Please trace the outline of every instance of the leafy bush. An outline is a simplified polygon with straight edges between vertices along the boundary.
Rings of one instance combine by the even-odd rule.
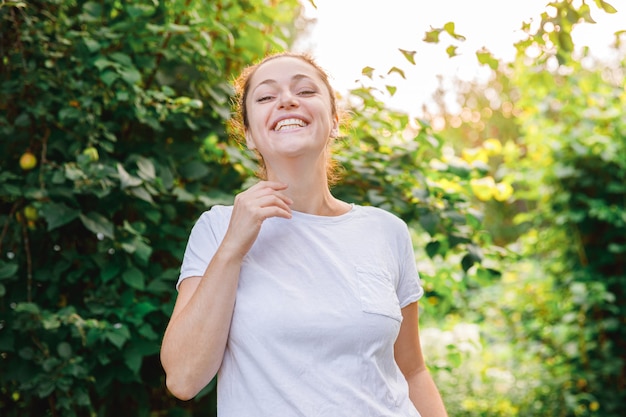
[[[160,339],[173,305],[174,285],[189,230],[201,212],[216,203],[226,203],[251,180],[254,167],[247,153],[227,138],[224,123],[230,113],[230,77],[270,50],[287,48],[295,33],[300,7],[298,1],[270,2],[259,1],[81,2],[60,0],[30,3],[13,2],[0,8],[2,60],[0,134],[7,139],[0,142],[0,224],[0,405],[7,416],[54,415],[182,416],[195,412],[214,415],[214,382],[184,407],[166,393],[158,357]],[[482,214],[476,209],[473,184],[488,175],[484,165],[458,157],[427,124],[385,108],[376,92],[364,84],[345,101],[353,117],[345,139],[337,144],[337,156],[345,169],[344,182],[333,190],[337,196],[356,203],[376,205],[396,213],[413,226],[420,260],[438,265],[423,272],[429,304],[440,316],[463,309],[475,289],[500,277],[489,260],[501,256],[482,229]]]
[[[625,293],[626,207],[624,182],[626,175],[626,136],[622,110],[625,104],[623,46],[619,31],[616,37],[616,62],[605,63],[595,60],[588,50],[574,52],[570,31],[579,23],[592,21],[588,5],[562,1],[551,4],[552,13],[543,13],[537,26],[523,25],[529,36],[517,44],[518,58],[512,65],[498,65],[497,61],[485,60],[496,72],[489,84],[465,89],[461,102],[465,110],[482,115],[479,122],[466,123],[454,131],[444,130],[441,134],[456,138],[457,146],[476,146],[477,141],[485,144],[495,130],[504,141],[503,157],[494,168],[500,180],[507,178],[515,187],[514,204],[497,208],[498,214],[491,216],[489,228],[500,241],[514,242],[510,247],[522,256],[514,263],[502,267],[503,279],[492,286],[479,288],[470,313],[461,319],[479,321],[484,340],[489,342],[489,350],[480,355],[480,362],[489,363],[493,352],[504,347],[505,354],[497,362],[511,371],[516,381],[506,397],[521,414],[535,416],[622,416],[626,410],[623,398],[626,363],[623,326],[626,311],[619,301]],[[451,393],[456,415],[467,415],[469,404],[454,400],[459,387],[443,384],[444,395]],[[472,406],[482,415],[500,415],[496,406],[498,399],[481,410],[483,394],[478,392]],[[614,8],[602,0],[597,5],[608,13],[614,12]],[[474,379],[466,384],[475,395],[480,382]],[[497,229],[511,226],[514,233],[506,235]],[[506,113],[516,116],[508,122],[500,117]],[[444,115],[444,121],[454,121],[454,116]],[[472,368],[464,361],[462,369]],[[485,50],[477,55],[485,58]],[[488,207],[488,214],[497,213]],[[508,211],[510,218],[501,216]]]
[[[526,252],[540,259],[552,283],[551,291],[558,295],[543,305],[538,304],[526,309],[529,321],[535,325],[521,329],[525,336],[522,341],[541,345],[540,356],[546,363],[554,388],[553,392],[538,391],[537,401],[553,405],[555,395],[568,416],[620,416],[626,412],[623,394],[626,384],[624,377],[626,366],[624,323],[626,319],[626,309],[620,300],[626,292],[626,126],[623,117],[623,109],[626,103],[623,87],[625,80],[623,59],[614,66],[604,66],[598,63],[591,70],[580,63],[592,59],[585,55],[578,61],[568,61],[561,66],[559,73],[548,71],[544,63],[539,63],[536,71],[518,71],[518,82],[524,91],[520,105],[524,109],[522,117],[527,154],[521,154],[516,169],[520,170],[520,184],[525,190],[524,197],[538,208],[531,213],[519,215],[518,221],[532,228],[525,237]],[[539,85],[544,87],[525,90],[524,86]]]
[[[217,202],[228,201],[246,177],[237,162],[241,151],[227,143],[222,123],[230,113],[230,76],[269,50],[285,48],[293,37],[300,5],[294,0],[271,6],[262,1],[79,2],[68,0],[14,2],[0,6],[1,43],[0,116],[0,225],[0,406],[5,416],[50,415],[148,415],[152,409],[174,416],[176,402],[166,394],[158,354],[160,339],[173,305],[173,287],[190,227],[202,210]],[[206,398],[194,407],[207,409],[213,406]]]

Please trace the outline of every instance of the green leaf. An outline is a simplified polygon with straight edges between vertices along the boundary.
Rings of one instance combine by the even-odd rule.
[[[12,184],[4,183],[5,184],[0,184],[0,190],[4,191],[5,195],[16,196],[23,196],[23,193],[21,188]]]
[[[100,78],[103,83],[108,86],[110,86],[118,79],[118,75],[116,72],[112,71],[106,71],[101,74]]]
[[[487,65],[492,69],[496,71],[499,65],[499,62],[488,50],[483,48],[475,53],[480,64]]]
[[[204,103],[200,100],[196,99],[192,99],[188,104],[188,107],[194,109],[201,109],[204,107]]]
[[[123,281],[129,286],[138,290],[145,290],[145,278],[143,273],[138,269],[133,267],[123,272],[122,277]]]
[[[80,219],[85,227],[96,235],[100,234],[111,239],[114,239],[114,226],[111,221],[100,214],[95,212],[91,212],[86,214],[80,213]]]
[[[149,5],[126,5],[125,9],[131,18],[134,19],[145,16],[148,16],[154,13],[155,9]]]
[[[461,265],[464,272],[466,272],[474,265],[475,261],[474,257],[470,254],[465,254],[461,261]]]
[[[100,3],[94,2],[89,1],[83,5],[83,12],[95,19],[101,18],[103,13],[103,9]]]
[[[206,176],[209,172],[209,170],[205,163],[203,163],[197,160],[195,160],[187,164],[182,165],[180,168],[180,175],[189,180],[197,180],[202,178]]]
[[[135,247],[135,255],[138,259],[143,265],[147,265],[153,250],[151,246],[144,242],[136,238]]]
[[[446,48],[446,52],[449,58],[457,56],[456,50],[457,52],[457,46],[451,45]]]
[[[72,221],[79,216],[79,210],[73,209],[62,203],[49,202],[42,205],[41,209],[42,217],[46,220],[47,226],[47,231],[51,231]]]
[[[425,249],[427,254],[431,259],[435,257],[439,252],[440,246],[441,248],[441,243],[438,241],[431,241],[426,245]]]
[[[123,66],[128,67],[132,67],[133,65],[132,59],[126,54],[119,52],[113,52],[108,56],[112,59]]]
[[[55,389],[55,385],[53,380],[43,379],[37,386],[37,390],[36,390],[38,398],[46,398],[50,396]]]
[[[419,222],[423,229],[427,232],[432,236],[436,233],[439,222],[439,217],[435,214],[431,212],[427,212],[420,215],[419,218]]]
[[[14,121],[14,125],[20,127],[24,127],[29,126],[31,122],[29,113],[25,111],[24,111],[16,117]]]
[[[59,111],[58,116],[60,120],[61,121],[65,123],[66,123],[72,120],[77,119],[81,116],[81,112],[77,109],[72,107],[64,107]]]
[[[559,44],[561,48],[567,52],[571,52],[574,48],[574,44],[570,33],[565,31],[560,31],[558,35]]]
[[[93,53],[94,52],[98,51],[101,47],[100,43],[95,40],[91,38],[86,37],[82,39],[88,50]]]
[[[159,308],[153,304],[149,302],[142,302],[134,304],[131,308],[131,310],[132,314],[142,319],[143,319],[143,317],[152,312],[156,311]]]
[[[124,353],[124,361],[127,366],[134,374],[138,374],[140,370],[142,363],[143,359],[143,355],[139,351],[135,349],[126,349]]]
[[[150,356],[159,352],[159,345],[154,343],[153,341],[140,338],[133,338],[132,342],[133,343],[126,347],[123,352],[125,365],[134,372],[139,374],[144,357]]]
[[[151,293],[158,294],[166,294],[170,292],[172,290],[173,284],[169,283],[170,282],[165,282],[162,280],[154,280],[150,281],[146,288],[147,291]]]
[[[122,189],[129,187],[134,187],[142,184],[142,179],[133,176],[126,171],[121,163],[118,163],[116,166]]]
[[[130,337],[128,330],[124,326],[117,328],[105,332],[105,338],[107,339],[115,346],[119,349],[121,349],[125,343]]]
[[[585,22],[593,24],[597,23],[592,17],[590,8],[588,4],[583,4],[579,9],[579,13],[583,18]]]
[[[606,12],[610,14],[612,14],[617,13],[617,9],[605,1],[603,0],[597,0],[597,2],[602,9]]]
[[[428,43],[437,43],[439,42],[439,38],[441,31],[441,29],[432,29],[429,31],[427,31],[423,40]]]
[[[408,61],[413,65],[416,65],[415,58],[416,51],[411,51],[400,49],[399,50],[407,60]],[[403,77],[404,79],[404,74]]]
[[[147,323],[145,323],[139,327],[138,332],[138,333],[144,337],[149,340],[158,340],[160,336],[157,332],[155,332],[151,325]]]
[[[116,277],[119,273],[121,269],[118,265],[111,263],[106,263],[100,272],[100,276],[103,283],[105,283]]]
[[[397,67],[393,66],[388,72],[388,76],[389,75],[393,73],[397,73],[404,79],[406,79],[405,72],[401,69]]]
[[[133,187],[129,189],[129,193],[139,198],[140,199],[152,204],[154,202],[151,195],[150,194],[144,187]]]
[[[139,169],[137,174],[141,179],[148,181],[152,181],[155,179],[156,175],[155,167],[152,161],[144,157],[140,157],[137,161],[137,165]]]
[[[39,306],[37,304],[30,302],[21,302],[16,305],[15,310],[17,312],[24,312],[33,314],[38,315],[40,312]]]
[[[18,270],[19,268],[17,264],[13,263],[7,263],[1,260],[0,261],[0,280],[10,278],[14,276]]]
[[[93,65],[101,71],[105,68],[108,67],[116,67],[116,64],[112,61],[109,60],[103,56],[100,56],[93,61]]]
[[[59,316],[55,314],[44,313],[42,320],[42,325],[44,329],[49,330],[53,330],[57,329],[61,326],[61,322]]]
[[[455,34],[455,23],[453,22],[448,22],[444,24],[443,28],[448,34],[453,35]]]
[[[363,68],[361,72],[362,74],[363,75],[371,79],[375,70],[374,68],[367,66]]]
[[[137,83],[141,80],[141,74],[138,70],[133,67],[123,67],[118,69],[118,72],[123,80],[130,85],[133,85]]]
[[[23,347],[19,349],[18,354],[20,358],[27,360],[31,360],[34,358],[35,354],[34,349],[28,346],[27,347]]]
[[[169,23],[166,27],[167,30],[171,32],[178,33],[183,33],[188,32],[190,31],[190,27],[185,25],[181,25],[173,23]]]
[[[62,342],[57,345],[57,352],[61,358],[66,359],[70,359],[72,356],[72,348],[70,344],[66,342]]]

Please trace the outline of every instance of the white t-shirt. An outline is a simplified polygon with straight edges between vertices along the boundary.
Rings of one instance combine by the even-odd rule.
[[[414,254],[407,226],[401,219],[381,209],[356,205],[345,215],[329,217],[293,212],[292,219],[270,218],[263,223],[259,236],[243,261],[229,337],[222,365],[218,373],[218,417],[419,417],[408,396],[408,386],[394,359],[394,346],[401,324],[401,308],[419,299],[423,294],[415,264]],[[179,282],[188,277],[202,275],[225,234],[232,211],[232,206],[215,206],[200,217],[192,230],[184,257]]]

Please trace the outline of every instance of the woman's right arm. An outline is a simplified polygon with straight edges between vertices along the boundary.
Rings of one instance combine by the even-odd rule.
[[[166,374],[166,384],[171,393],[182,400],[192,399],[215,376],[221,365],[227,342],[234,307],[242,260],[256,239],[264,220],[270,217],[291,218],[290,206],[291,200],[282,193],[286,185],[274,182],[262,181],[236,197],[228,229],[219,247],[207,267],[203,276],[186,278],[180,283],[178,295],[170,321],[165,332],[161,349],[161,361]]]

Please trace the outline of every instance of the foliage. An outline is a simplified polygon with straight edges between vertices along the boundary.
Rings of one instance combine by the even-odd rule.
[[[298,28],[299,3],[255,0],[140,2],[50,0],[45,2],[13,2],[0,5],[0,110],[0,406],[6,416],[51,415],[184,416],[192,413],[215,414],[214,380],[193,402],[183,405],[166,394],[158,354],[160,338],[172,308],[175,281],[189,230],[200,212],[214,204],[231,202],[233,195],[253,180],[254,165],[245,151],[227,137],[224,124],[230,113],[231,76],[268,51],[288,48]],[[508,67],[482,49],[476,59],[495,70],[489,91],[474,85],[463,96],[461,116],[443,115],[444,128],[384,107],[382,97],[397,90],[390,84],[381,92],[367,83],[379,70],[365,67],[363,84],[342,98],[351,118],[335,148],[345,176],[332,192],[348,201],[379,206],[398,214],[412,226],[418,260],[427,293],[423,305],[428,323],[443,321],[442,330],[424,329],[427,357],[448,403],[452,416],[554,415],[623,415],[620,392],[624,389],[624,294],[626,128],[621,113],[625,103],[623,71],[588,63],[589,56],[575,57],[570,31],[579,21],[592,21],[588,5],[564,0],[550,3],[555,12],[542,14],[539,28],[525,26],[529,36],[518,44],[519,61]],[[426,34],[425,42],[453,41],[446,49],[452,58],[464,37],[449,23]],[[399,50],[410,65],[415,65],[415,51]],[[609,13],[613,7],[602,0],[594,2]],[[384,73],[404,75],[403,68],[393,67]],[[528,61],[529,50],[540,52]]]
[[[79,2],[68,0],[5,3],[0,6],[1,52],[0,75],[0,227],[0,407],[4,416],[51,415],[122,415],[185,415],[172,398],[166,395],[158,354],[160,339],[173,305],[174,285],[188,232],[200,212],[216,202],[228,201],[245,178],[240,163],[241,151],[226,141],[223,124],[230,111],[230,76],[271,49],[284,49],[293,38],[300,5],[296,0],[269,4],[260,0],[232,1],[127,1]],[[206,396],[187,408],[208,411],[214,403]]]
[[[515,241],[510,248],[524,256],[503,269],[503,279],[495,285],[482,288],[473,301],[473,312],[461,320],[480,320],[484,341],[490,343],[490,349],[480,354],[480,362],[489,363],[495,352],[513,352],[498,359],[502,367],[510,369],[517,382],[507,393],[507,400],[523,415],[596,416],[619,416],[625,413],[623,397],[626,365],[623,327],[626,311],[619,301],[623,296],[625,279],[626,193],[625,187],[626,137],[623,118],[625,80],[622,39],[617,34],[615,47],[619,61],[610,63],[597,62],[587,50],[576,50],[571,40],[571,30],[582,22],[592,22],[589,5],[563,1],[552,3],[537,25],[524,24],[529,37],[517,43],[518,59],[509,66],[499,63],[485,51],[477,52],[477,59],[496,70],[488,85],[470,85],[460,92],[461,115],[433,115],[433,123],[444,121],[441,135],[452,139],[458,148],[468,147],[474,154],[486,147],[494,127],[504,145],[501,159],[490,165],[499,179],[508,179],[516,190],[512,200],[494,211],[487,205],[487,213],[509,213],[509,217],[492,218],[491,230],[498,242]],[[479,401],[470,404],[455,397],[459,390],[458,378],[447,390],[446,374],[437,373],[444,382],[443,391],[452,401],[455,415],[499,415],[497,398],[483,410]],[[475,394],[480,381],[467,381],[468,393]],[[596,1],[597,7],[609,13],[615,10],[604,1]],[[497,229],[511,226],[511,219],[514,227],[506,237]],[[508,113],[516,117],[506,120],[503,103],[509,103]],[[461,366],[467,372],[470,365],[464,361]],[[494,390],[500,386],[492,380]]]
[[[160,337],[172,308],[173,289],[189,229],[201,211],[214,204],[232,201],[233,194],[249,183],[254,167],[247,154],[226,138],[224,123],[230,112],[230,76],[271,49],[283,49],[292,40],[300,6],[295,2],[270,3],[251,1],[141,3],[129,2],[80,3],[59,0],[40,4],[15,3],[1,8],[3,39],[1,128],[3,140],[0,203],[3,207],[0,270],[0,405],[12,416],[39,414],[72,416],[81,415],[184,415],[194,410],[214,414],[214,382],[192,403],[182,409],[172,397],[166,396],[158,354]],[[430,299],[447,312],[468,301],[464,280],[492,279],[498,273],[481,265],[489,254],[490,239],[480,232],[481,214],[472,208],[470,181],[484,177],[482,166],[467,163],[449,151],[428,125],[388,110],[366,85],[353,91],[351,128],[347,138],[337,144],[338,157],[345,168],[345,182],[334,190],[337,195],[355,203],[378,205],[420,226],[424,254],[448,269],[450,286],[428,287]],[[402,51],[413,65],[411,53]]]
[[[529,343],[540,343],[542,347],[541,357],[548,362],[554,390],[542,403],[549,404],[554,401],[554,391],[561,394],[560,402],[571,416],[595,415],[616,416],[626,413],[623,395],[626,385],[625,333],[626,309],[619,301],[626,293],[626,128],[622,114],[626,101],[623,86],[626,81],[623,59],[614,69],[597,64],[589,68],[582,64],[591,60],[586,51],[581,60],[564,60],[556,71],[550,71],[542,61],[536,64],[536,71],[516,70],[516,81],[524,92],[519,104],[523,111],[520,117],[525,135],[526,153],[521,155],[515,167],[524,190],[523,197],[537,205],[531,216],[521,214],[517,219],[532,228],[525,236],[526,249],[542,260],[546,273],[552,277],[554,291],[560,294],[560,299],[536,308],[544,311],[538,316],[529,311],[540,326],[524,332]],[[542,88],[523,88],[540,84]]]

